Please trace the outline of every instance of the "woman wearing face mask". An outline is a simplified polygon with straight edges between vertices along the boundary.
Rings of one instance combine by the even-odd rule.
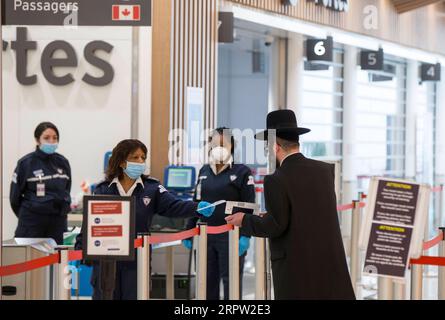
[[[211,216],[214,210],[209,203],[202,202],[182,201],[178,199],[170,193],[155,179],[144,175],[146,168],[147,148],[143,143],[137,140],[124,140],[117,145],[112,152],[112,156],[110,159],[105,181],[99,184],[94,191],[95,195],[130,196],[135,197],[136,207],[136,234],[148,232],[155,214],[172,218],[185,218],[199,216]],[[131,262],[118,262],[116,268],[116,278],[113,300],[137,300],[137,261]],[[102,294],[100,286],[100,269],[98,265],[94,264],[91,282],[94,290],[93,300],[102,300]],[[78,235],[76,243],[76,249],[81,249],[82,241],[82,235]]]
[[[235,164],[233,158],[235,146],[234,138],[230,130],[226,128],[218,128],[211,135],[209,139],[210,147],[209,160],[209,164],[204,166],[199,173],[195,196],[196,201],[207,201],[213,203],[220,200],[255,203],[255,190],[254,179],[250,169],[246,166],[242,164]],[[207,294],[207,299],[212,300],[220,300],[220,282],[223,281],[224,289],[224,299],[228,301],[229,295],[229,244],[228,233],[217,235],[208,235]],[[250,237],[245,236],[242,229],[240,231],[241,236],[239,242],[240,268],[240,290],[241,288],[244,263],[250,241]],[[218,206],[213,216],[202,221],[207,222],[209,226],[220,226],[226,224],[225,217],[225,206]],[[186,248],[192,249],[192,240],[186,240],[182,242]],[[190,229],[196,225],[197,219],[190,219],[187,227]],[[239,296],[242,297],[242,289]]]
[[[58,129],[53,123],[45,122],[38,125],[34,133],[37,146],[35,151],[19,160],[13,176],[10,191],[10,203],[13,210],[18,219],[18,226],[15,232],[15,238],[52,238],[59,244],[63,244],[63,234],[67,228],[67,214],[70,210],[71,169],[68,160],[56,152],[60,138]]]

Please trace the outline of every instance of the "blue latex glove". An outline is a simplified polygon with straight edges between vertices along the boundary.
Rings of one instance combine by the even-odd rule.
[[[202,202],[199,202],[197,212],[202,215],[208,218],[212,216],[214,212],[215,208],[214,206],[210,207],[212,204],[204,201],[200,201]]]
[[[192,241],[187,239],[188,240],[183,240],[182,243],[184,247],[190,250],[191,250],[193,246]]]
[[[250,246],[250,238],[243,236],[239,239],[239,256],[243,256],[246,253]]]

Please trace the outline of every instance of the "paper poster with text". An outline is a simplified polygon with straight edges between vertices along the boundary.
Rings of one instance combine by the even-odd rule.
[[[409,265],[410,259],[419,257],[422,253],[425,225],[427,220],[430,191],[430,186],[419,184],[409,181],[380,178],[374,177],[371,182],[365,216],[360,235],[360,247],[366,251],[363,273],[398,279],[405,279],[405,274]]]
[[[86,234],[84,246],[84,254],[91,259],[96,260],[104,257],[113,258],[117,260],[134,260],[134,241],[135,237],[134,230],[134,211],[132,198],[126,197],[114,197],[94,196],[92,197],[86,197],[84,211],[84,229]]]

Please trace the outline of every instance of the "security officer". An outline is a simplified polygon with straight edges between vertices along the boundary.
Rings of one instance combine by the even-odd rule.
[[[71,198],[70,194],[71,186],[71,170],[68,160],[56,152],[60,137],[57,127],[53,123],[45,122],[38,125],[35,130],[34,135],[37,145],[36,150],[19,160],[13,176],[10,191],[10,203],[13,210],[18,219],[18,226],[15,232],[15,238],[52,238],[59,244],[63,244],[63,234],[67,228],[67,214],[70,210]]]
[[[205,166],[200,170],[195,195],[195,200],[198,201],[204,200],[212,203],[222,200],[253,203],[255,202],[255,196],[254,179],[250,169],[246,166],[242,164],[234,164],[233,158],[235,147],[235,141],[230,129],[226,128],[217,128],[211,135],[209,139],[210,147],[209,164]],[[228,301],[229,295],[229,244],[228,233],[216,235],[208,235],[207,294],[207,299],[212,300],[220,300],[220,282],[223,281],[224,289],[224,299]],[[244,234],[242,228],[240,231],[239,249],[240,261],[240,297],[242,291],[241,286],[244,263],[250,243],[250,236]],[[204,222],[207,222],[209,226],[220,226],[226,224],[225,217],[225,206],[218,206],[213,216],[207,219],[200,219]],[[196,225],[197,219],[190,219],[187,226],[188,230],[192,228]],[[191,240],[186,240],[182,242],[186,248],[191,249],[192,245]]]
[[[136,233],[148,233],[153,217],[156,214],[172,218],[183,218],[197,216],[198,212],[204,216],[209,216],[214,212],[214,207],[208,208],[211,204],[204,202],[196,203],[192,201],[181,201],[168,192],[157,180],[144,175],[146,168],[147,147],[141,142],[137,140],[124,140],[117,145],[113,151],[109,163],[106,180],[96,186],[95,195],[132,196],[136,201]],[[118,262],[116,268],[116,277],[113,300],[137,300],[137,261],[130,262]],[[100,269],[98,263],[94,263],[91,283],[94,289],[93,300],[103,300],[100,283]],[[76,248],[81,250],[82,244],[82,233],[77,237]]]

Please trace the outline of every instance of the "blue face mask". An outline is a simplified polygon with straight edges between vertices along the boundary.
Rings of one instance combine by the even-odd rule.
[[[58,144],[54,144],[45,143],[41,144],[40,147],[39,147],[41,151],[49,155],[54,154],[56,151],[58,147]]]
[[[145,173],[146,169],[146,164],[144,163],[138,163],[128,162],[127,160],[127,168],[123,170],[126,175],[133,180],[135,180]]]

